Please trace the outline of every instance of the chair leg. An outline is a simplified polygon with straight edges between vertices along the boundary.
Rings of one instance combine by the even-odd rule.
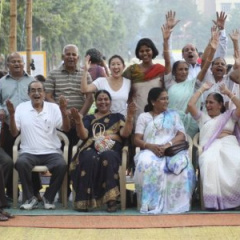
[[[13,208],[17,208],[18,198],[18,179],[19,179],[17,170],[14,168],[13,171]]]
[[[62,197],[61,195],[62,199],[62,203],[64,208],[68,208],[68,203],[67,188],[67,172],[64,177],[64,179],[62,185],[61,193]]]
[[[125,210],[126,208],[126,179],[125,172],[123,172],[123,169],[121,165],[119,168],[120,185],[120,190],[121,206],[121,210]]]

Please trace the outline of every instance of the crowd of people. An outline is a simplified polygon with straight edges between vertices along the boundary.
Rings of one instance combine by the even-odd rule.
[[[227,37],[225,31],[225,22],[227,17],[224,12],[218,13],[211,31],[211,35],[200,62],[197,49],[191,42],[182,47],[182,60],[174,61],[172,53],[172,36],[175,26],[180,22],[173,11],[166,13],[166,21],[162,27],[164,65],[153,63],[159,52],[152,40],[148,38],[142,38],[138,42],[134,53],[140,62],[126,67],[124,60],[119,54],[111,56],[107,64],[101,52],[94,47],[86,51],[83,68],[78,66],[79,53],[77,45],[69,44],[63,48],[61,66],[51,71],[46,78],[40,75],[33,77],[25,73],[23,59],[19,53],[11,53],[7,58],[8,72],[2,74],[0,81],[0,108],[1,134],[0,161],[0,221],[6,221],[14,216],[4,210],[12,196],[12,173],[14,167],[18,171],[23,193],[23,201],[19,209],[30,210],[38,207],[41,200],[45,209],[55,209],[55,197],[61,186],[64,176],[68,171],[68,197],[73,190],[73,208],[78,211],[86,212],[106,205],[107,212],[116,212],[120,195],[118,170],[121,163],[121,153],[124,143],[141,150],[136,152],[132,151],[130,157],[134,159],[132,173],[141,213],[153,214],[186,212],[191,209],[192,197],[199,180],[204,208],[211,210],[219,210],[232,209],[240,206],[240,191],[238,187],[240,179],[240,161],[239,152],[240,130],[239,126],[240,114],[240,54],[238,46],[239,36],[238,29],[229,34],[233,44],[235,64],[228,70],[225,59],[227,44]],[[35,165],[46,165],[51,175],[49,186],[43,195],[39,194],[42,187],[39,174],[31,172]],[[187,139],[194,136],[199,132],[199,143],[204,151],[197,157],[193,153],[194,159],[190,159]],[[63,159],[60,140],[56,134],[59,130],[66,134],[70,143],[69,147],[68,166]],[[12,159],[12,149],[15,139],[21,133],[21,141],[18,159],[14,166]],[[73,157],[70,149],[81,141],[77,152]],[[95,103],[95,112],[89,115],[89,108]],[[196,175],[196,166],[200,174],[200,179]],[[192,161],[199,163],[193,166]]]

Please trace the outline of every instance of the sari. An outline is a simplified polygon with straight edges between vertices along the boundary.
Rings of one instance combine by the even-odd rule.
[[[94,147],[94,138],[92,128],[95,123],[100,123],[105,125],[105,135],[115,134],[119,134],[120,128],[124,126],[125,123],[123,115],[118,113],[112,113],[98,119],[93,115],[88,115],[83,118],[83,122],[86,129],[88,129],[89,138],[81,144],[77,152],[73,158],[70,165],[70,173],[72,181],[73,189],[75,193],[75,197],[73,205],[75,210],[87,210],[91,208],[99,207],[111,200],[116,200],[120,194],[119,187],[119,177],[118,172],[121,161],[121,157],[122,143],[116,141],[112,149],[99,153]],[[96,128],[95,134],[99,133],[100,128]]]
[[[136,166],[134,175],[134,179],[136,190],[140,204],[140,212],[149,214],[178,213],[185,212],[190,210],[191,197],[195,186],[195,173],[191,162],[189,159],[188,150],[184,150],[171,157],[162,156],[162,157],[157,156],[151,151],[147,149],[140,151],[134,158]],[[173,110],[168,110],[154,118],[152,116],[149,112],[140,114],[137,122],[136,133],[143,134],[143,140],[148,143],[161,145],[165,144],[173,139],[179,131],[185,134],[184,127],[177,112]],[[167,169],[167,162],[173,158],[178,158],[177,162],[181,162],[183,158],[187,160],[188,164],[180,173],[175,174]]]
[[[178,112],[183,123],[185,128],[186,133],[193,138],[198,131],[198,125],[196,121],[191,115],[191,114],[187,112],[187,105],[190,99],[198,86],[196,83],[197,79],[187,80],[178,83],[174,80],[174,76],[171,75],[173,74],[169,74],[164,76],[164,78],[165,86],[168,91],[169,101],[169,106],[168,104],[169,109],[173,109],[177,111]],[[200,99],[197,103],[197,106],[199,110],[200,108]]]
[[[134,101],[137,107],[136,118],[136,120],[139,115],[139,114],[143,112],[145,107],[147,103],[147,98],[149,90],[154,87],[161,87],[163,86],[162,79],[165,69],[164,65],[158,64],[154,64],[148,69],[144,72],[140,66],[139,64],[133,64],[126,69],[123,74],[123,77],[127,78],[131,80],[132,88],[130,94],[130,99]]]
[[[197,119],[200,129],[200,135],[199,142],[205,151],[199,156],[199,164],[203,194],[203,199],[205,208],[213,210],[221,210],[234,208],[240,206],[240,191],[239,187],[240,183],[240,155],[239,157],[240,147],[237,138],[234,134],[235,127],[238,120],[234,114],[234,111],[230,110],[213,118],[212,118],[206,113],[202,112],[198,115]],[[221,138],[217,138],[222,131],[228,131],[233,133]]]

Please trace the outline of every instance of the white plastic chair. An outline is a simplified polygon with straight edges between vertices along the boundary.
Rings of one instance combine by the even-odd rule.
[[[13,172],[13,208],[17,208],[18,196],[18,180],[19,178],[17,170],[14,167]],[[57,131],[57,134],[60,140],[63,141],[64,145],[63,153],[63,157],[66,163],[67,164],[68,164],[68,160],[69,142],[68,137],[62,132],[61,131]],[[67,208],[68,201],[67,194],[67,171],[66,173],[61,187],[61,191],[62,203],[64,208]],[[19,152],[18,151],[21,140],[21,135],[19,135],[16,139],[14,143],[13,150],[13,160],[14,164],[16,163],[18,156]],[[36,166],[31,170],[34,172],[47,172],[48,170],[47,166]]]

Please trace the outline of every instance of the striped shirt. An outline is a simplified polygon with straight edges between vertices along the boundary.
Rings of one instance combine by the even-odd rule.
[[[68,98],[68,108],[72,108],[73,107],[78,109],[79,110],[81,109],[85,101],[85,96],[81,91],[81,79],[83,75],[83,70],[81,69],[76,69],[75,72],[68,72],[65,68],[63,63],[58,69],[52,70],[49,74],[45,83],[46,92],[48,93],[52,93],[54,101],[59,104],[59,96],[63,95],[67,100]],[[88,72],[87,79],[88,83],[91,83],[92,81],[90,74]]]

